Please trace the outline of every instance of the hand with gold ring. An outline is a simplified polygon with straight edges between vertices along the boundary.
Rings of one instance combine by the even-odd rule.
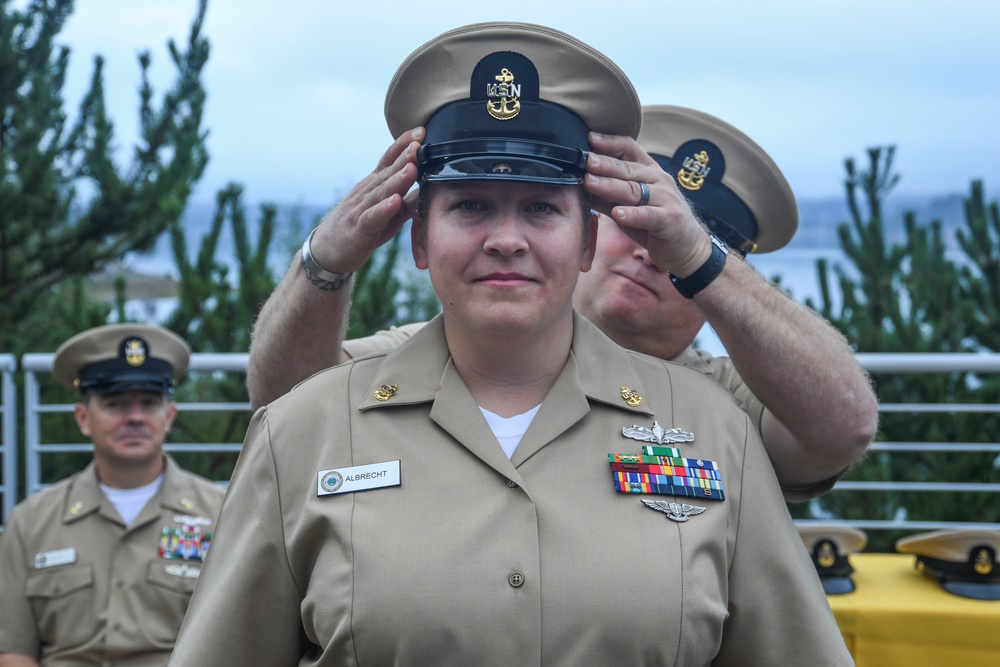
[[[613,220],[623,232],[648,251],[651,259],[659,268],[685,276],[702,265],[711,253],[711,242],[705,227],[698,219],[670,176],[631,137],[598,134],[591,132],[590,137],[591,151],[588,157],[584,184],[592,196],[592,207]]]

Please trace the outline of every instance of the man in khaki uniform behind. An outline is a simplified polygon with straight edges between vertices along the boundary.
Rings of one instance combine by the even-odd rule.
[[[166,664],[193,591],[225,492],[210,481],[184,471],[163,452],[163,443],[178,411],[172,399],[175,384],[186,372],[191,351],[183,339],[160,327],[129,324],[103,326],[78,334],[58,348],[52,374],[64,386],[81,391],[74,415],[82,433],[93,441],[94,459],[85,470],[27,499],[15,507],[0,538],[0,666],[104,664],[150,666]]]

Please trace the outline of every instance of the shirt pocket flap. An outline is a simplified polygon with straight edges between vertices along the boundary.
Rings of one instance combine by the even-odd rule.
[[[93,574],[90,565],[81,565],[72,567],[54,569],[33,575],[25,581],[25,595],[29,598],[45,599],[58,598],[93,585]]]

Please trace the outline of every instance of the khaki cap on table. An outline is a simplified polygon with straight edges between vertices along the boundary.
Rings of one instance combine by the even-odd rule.
[[[179,336],[164,328],[140,324],[116,324],[97,327],[73,336],[58,348],[53,365],[53,376],[64,387],[86,393],[109,394],[130,391],[150,391],[162,393],[172,393],[176,384],[187,371],[191,350],[187,343]]]
[[[637,137],[643,119],[636,91],[623,71],[603,54],[569,35],[547,27],[527,23],[493,22],[469,25],[448,31],[419,47],[400,66],[389,86],[385,102],[385,116],[392,135],[397,137],[416,126],[425,126],[427,133],[417,159],[422,181],[509,180],[566,185],[582,183],[588,149],[587,130]]]
[[[829,595],[843,594],[852,592],[856,589],[850,576],[854,570],[849,561],[849,554],[861,551],[867,543],[867,535],[863,531],[848,525],[832,522],[815,522],[796,526],[815,566],[825,592]]]
[[[1000,568],[997,561],[997,554],[1000,549],[1000,531],[979,529],[951,529],[918,534],[899,539],[895,545],[897,552],[916,555],[915,569],[936,579],[944,590],[955,595],[980,600],[1000,600]]]
[[[680,190],[709,228],[729,245],[743,253],[765,253],[784,247],[796,233],[799,220],[797,205],[789,184],[776,164],[760,146],[742,132],[728,123],[706,113],[678,106],[654,105],[643,107],[643,123],[638,142],[662,168],[674,177]]]

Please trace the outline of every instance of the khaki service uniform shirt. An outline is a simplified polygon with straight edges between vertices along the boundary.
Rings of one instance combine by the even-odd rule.
[[[743,381],[729,357],[715,357],[706,351],[689,347],[669,361],[692,368],[717,382],[736,398],[740,406],[750,417],[757,431],[761,432],[762,416],[765,408]],[[345,341],[341,347],[353,358],[385,351],[398,346],[426,324],[421,322],[391,328],[368,337]],[[845,473],[846,469],[828,479],[806,487],[793,487],[782,483],[781,488],[786,502],[804,502],[827,493]]]
[[[572,355],[509,460],[451,362],[440,317],[395,350],[327,369],[255,414],[228,491],[209,559],[171,659],[171,665],[541,665],[853,665],[811,562],[789,516],[757,432],[729,394],[691,369],[621,349],[584,318],[575,316]],[[623,427],[654,425],[693,432],[695,441],[682,445],[683,456],[716,460],[722,475],[725,501],[615,492],[608,453],[639,453],[644,443],[624,436]],[[401,484],[351,493],[320,494],[319,478],[335,468],[350,478],[350,467],[398,460]],[[644,505],[642,499],[692,504],[705,510],[679,523]],[[621,396],[623,385],[643,396],[642,404],[632,408]],[[374,397],[383,384],[398,388],[386,401]]]
[[[168,456],[161,487],[128,528],[98,485],[95,463],[73,476],[24,500],[13,510],[0,537],[0,651],[36,656],[43,666],[98,665],[138,667],[166,665],[202,565],[202,558],[220,511],[224,490],[210,481],[183,470]]]

